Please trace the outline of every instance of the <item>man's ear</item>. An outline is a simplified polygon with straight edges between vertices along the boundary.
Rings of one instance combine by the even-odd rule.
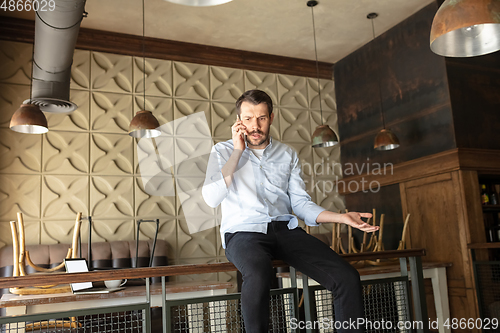
[[[270,118],[270,124],[272,124],[274,117],[275,114],[273,113],[271,113]]]

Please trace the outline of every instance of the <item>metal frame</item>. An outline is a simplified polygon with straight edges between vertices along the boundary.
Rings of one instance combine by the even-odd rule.
[[[139,303],[130,305],[106,307],[83,309],[73,310],[61,312],[57,312],[33,314],[14,316],[0,317],[0,325],[4,325],[34,321],[40,321],[55,318],[65,318],[92,315],[120,312],[137,311],[142,311],[143,315],[143,333],[151,333],[151,320],[150,305],[148,301],[144,303]],[[3,332],[3,326],[1,329]]]
[[[475,256],[473,256],[473,269],[475,285],[476,295],[479,314],[479,318],[486,319],[485,314],[483,310],[483,304],[482,291],[483,291],[480,287],[479,283],[478,266],[480,265],[499,266],[500,262],[498,261],[486,260],[488,261],[475,261]]]
[[[152,222],[156,223],[156,229],[151,252],[150,257],[149,266],[147,267],[152,267],[152,264],[154,256],[156,243],[159,230],[159,219],[149,219],[151,220],[145,219],[139,219],[138,221],[137,219],[136,246],[135,267],[136,269],[138,266],[138,252],[139,242],[140,228],[140,224],[144,222]]]
[[[186,299],[172,300],[166,300],[165,294],[162,299],[163,303],[162,316],[164,325],[163,326],[163,333],[171,332],[171,324],[172,320],[171,311],[172,308],[181,305],[188,305],[193,304],[215,302],[220,301],[237,300],[241,299],[241,293],[234,293],[230,294],[218,295],[211,296],[199,297]],[[270,292],[270,296],[277,295],[282,295],[291,294],[293,298],[293,315],[298,319],[298,299],[297,288],[292,287],[290,288],[286,288],[272,289]],[[164,282],[162,277],[162,292],[164,292],[163,287]]]
[[[409,310],[409,320],[412,320],[412,309],[414,312],[416,321],[421,322],[423,327],[416,330],[417,333],[429,333],[429,327],[428,316],[423,279],[423,273],[421,257],[409,257],[410,270],[408,273],[407,262],[407,258],[403,257],[399,258],[401,273],[401,277],[369,280],[362,281],[362,285],[367,285],[375,283],[379,283],[401,281],[406,282],[405,294],[406,300],[406,305]],[[321,286],[308,286],[308,276],[302,274],[303,284],[305,320],[313,322],[317,320],[317,315],[314,291],[325,288]],[[410,307],[409,298],[409,279],[411,279],[412,297],[412,303],[413,307]],[[306,329],[307,333],[313,332],[313,329]]]

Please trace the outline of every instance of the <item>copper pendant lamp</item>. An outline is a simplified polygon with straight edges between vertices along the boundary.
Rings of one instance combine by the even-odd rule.
[[[143,25],[143,38],[142,42],[143,64],[143,98],[144,102],[142,110],[137,112],[131,121],[128,134],[133,137],[138,138],[154,138],[160,136],[161,134],[160,126],[158,120],[154,116],[151,111],[146,111],[146,72],[145,49],[145,0],[143,0],[142,3]]]
[[[395,134],[389,129],[386,129],[385,124],[385,120],[383,111],[381,87],[380,86],[380,72],[379,74],[378,87],[379,93],[380,109],[383,127],[383,128],[377,135],[374,142],[374,149],[379,150],[391,150],[395,149],[399,147],[399,140]],[[371,20],[373,37],[373,40],[375,40],[374,19],[379,15],[376,13],[368,13],[367,18]]]
[[[233,1],[231,0],[167,0],[167,1],[172,3],[190,6],[201,7],[213,6],[227,3]]]
[[[21,133],[32,134],[42,134],[48,132],[48,127],[47,120],[45,116],[38,106],[33,104],[22,104],[19,109],[16,110],[11,119],[10,124],[10,129],[17,132]]]
[[[496,0],[446,0],[437,11],[433,21],[430,36],[430,47],[433,52],[439,55],[451,57],[469,57],[482,55],[494,52],[500,49],[500,1]]]
[[[42,134],[48,132],[48,125],[47,120],[45,116],[38,105],[31,104],[33,80],[34,47],[33,45],[32,58],[31,70],[30,87],[30,99],[24,102],[14,113],[11,119],[9,127],[12,130],[16,132],[28,134]]]
[[[312,0],[307,2],[307,6],[311,8],[313,28],[314,45],[316,65],[318,88],[319,101],[321,118],[321,124],[315,130],[312,135],[312,147],[315,148],[331,147],[337,145],[339,142],[338,136],[336,134],[328,125],[323,124],[322,107],[321,91],[321,87],[319,77],[319,69],[317,51],[316,36],[315,32],[314,9],[313,9],[319,2]]]

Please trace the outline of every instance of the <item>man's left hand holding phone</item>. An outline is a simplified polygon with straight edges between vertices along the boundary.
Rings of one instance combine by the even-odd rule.
[[[246,146],[245,144],[247,132],[246,125],[245,127],[238,114],[236,122],[231,126],[232,137],[234,148],[233,152],[228,160],[222,168],[221,171],[228,189],[233,180],[233,175],[235,171],[238,164],[240,158]]]

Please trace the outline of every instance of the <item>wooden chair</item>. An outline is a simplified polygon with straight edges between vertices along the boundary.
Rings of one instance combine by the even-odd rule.
[[[17,214],[17,225],[15,220],[10,222],[13,244],[13,276],[26,276],[27,274],[25,268],[28,265],[38,272],[43,273],[51,273],[59,270],[64,267],[64,262],[53,268],[43,268],[33,263],[30,257],[29,252],[26,248],[25,243],[25,231],[23,214],[19,212]],[[37,294],[47,294],[71,292],[70,285],[51,285],[49,286],[14,288],[10,288],[11,293],[20,295]],[[73,234],[72,243],[65,258],[76,258],[78,249],[78,240],[80,231],[82,212],[77,213]]]

